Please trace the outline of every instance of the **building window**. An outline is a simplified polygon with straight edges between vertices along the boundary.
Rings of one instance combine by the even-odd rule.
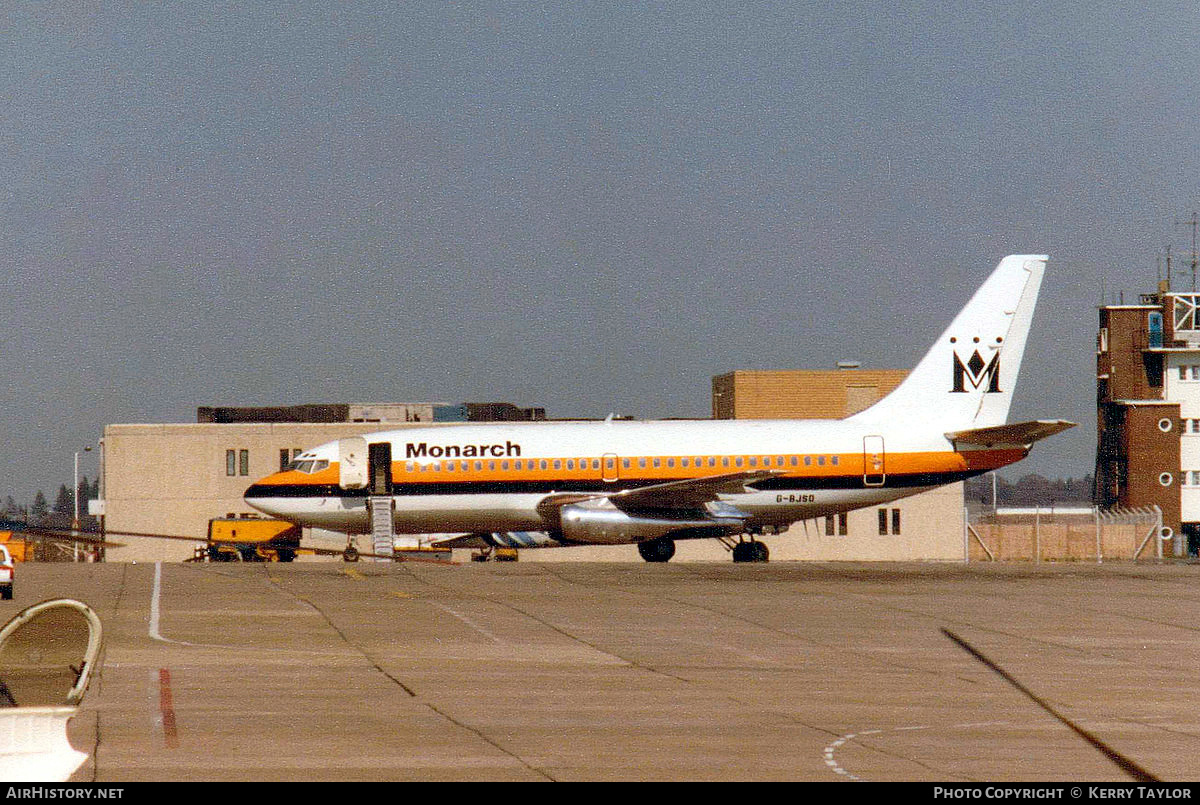
[[[888,514],[887,509],[881,509],[878,510],[878,531],[879,535],[888,535]]]
[[[239,450],[239,476],[249,476],[249,451],[245,449]]]
[[[838,536],[845,536],[847,533],[847,521],[848,515],[844,512],[838,515]]]
[[[901,509],[896,508],[892,510],[892,535],[900,535],[901,531]]]
[[[226,451],[226,476],[236,476],[236,451],[231,449]]]
[[[280,471],[286,470],[291,462],[291,451],[285,448],[280,450]]]

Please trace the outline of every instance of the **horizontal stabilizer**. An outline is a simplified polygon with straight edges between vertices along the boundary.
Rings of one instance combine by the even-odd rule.
[[[1026,446],[1075,426],[1076,423],[1063,420],[1037,420],[1024,422],[950,432],[945,434],[948,439],[957,444],[966,444],[991,448],[999,446]]]

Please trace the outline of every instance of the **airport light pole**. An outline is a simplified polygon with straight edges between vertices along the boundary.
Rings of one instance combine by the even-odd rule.
[[[72,523],[72,536],[77,538],[80,525],[79,475],[79,461],[80,451],[74,452],[74,482],[73,491],[74,511]],[[73,540],[73,560],[78,562],[79,558],[78,540]],[[88,452],[92,450],[91,446],[86,446],[82,452]]]

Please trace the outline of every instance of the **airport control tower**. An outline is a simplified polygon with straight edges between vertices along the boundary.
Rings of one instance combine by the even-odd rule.
[[[1100,507],[1141,507],[1155,505],[1162,510],[1164,526],[1186,535],[1188,552],[1195,555],[1200,547],[1200,292],[1171,292],[1167,282],[1161,282],[1157,293],[1140,295],[1138,304],[1102,306],[1099,310],[1099,330],[1097,340],[1097,400],[1098,434],[1095,501]]]

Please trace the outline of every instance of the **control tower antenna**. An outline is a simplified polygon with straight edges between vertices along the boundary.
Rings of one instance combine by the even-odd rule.
[[[1200,216],[1194,211],[1191,218],[1185,221],[1177,221],[1176,226],[1180,225],[1189,226],[1192,231],[1191,235],[1192,239],[1191,262],[1192,286],[1192,291],[1196,291],[1198,258],[1197,247],[1197,229],[1200,224]]]

